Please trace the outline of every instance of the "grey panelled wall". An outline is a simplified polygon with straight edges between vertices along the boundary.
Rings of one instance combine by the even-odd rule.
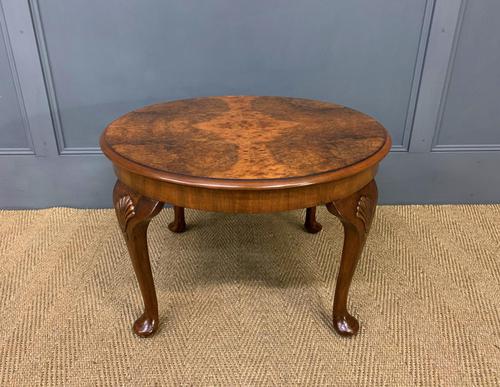
[[[114,179],[110,163],[100,154],[97,144],[99,133],[108,122],[131,109],[158,101],[202,95],[243,94],[285,95],[330,100],[351,106],[377,117],[390,131],[394,139],[394,149],[381,167],[379,182],[382,203],[466,202],[499,202],[500,179],[496,166],[500,163],[499,102],[500,98],[498,59],[500,30],[494,17],[499,9],[498,1],[422,0],[360,0],[342,1],[304,0],[206,0],[109,0],[105,1],[91,0],[0,0],[3,39],[0,43],[0,126],[2,130],[0,141],[0,207],[12,208],[63,205],[87,207],[109,207],[111,189]]]
[[[425,0],[343,1],[305,0],[257,1],[229,1],[225,0],[197,1],[175,0],[128,1],[125,8],[122,0],[63,2],[65,1],[38,1],[36,16],[41,27],[38,32],[43,52],[45,74],[49,80],[50,100],[60,147],[63,153],[95,148],[102,128],[113,118],[141,105],[159,101],[200,95],[249,94],[300,96],[337,101],[377,116],[390,129],[395,145],[405,146],[409,138],[405,134],[407,118],[414,108],[408,104],[412,91],[415,64],[425,12]]]
[[[0,9],[0,23],[2,28],[0,28],[0,134],[0,154],[33,154],[27,128],[27,122],[25,119],[24,111],[14,67],[6,30],[3,14]]]
[[[463,11],[458,33],[456,48],[452,66],[449,73],[449,82],[442,108],[442,112],[434,142],[435,149],[464,148],[478,147],[484,149],[490,147],[500,150],[500,118],[499,114],[500,100],[500,27],[498,22],[500,14],[500,0],[483,0],[481,1],[468,1]]]

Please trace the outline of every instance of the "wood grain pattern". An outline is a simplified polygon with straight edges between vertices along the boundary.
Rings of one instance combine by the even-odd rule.
[[[152,198],[181,207],[212,211],[232,213],[265,213],[307,208],[330,202],[337,199],[345,197],[355,192],[370,182],[374,177],[377,171],[377,167],[367,168],[356,174],[339,180],[287,188],[253,189],[244,189],[238,188],[238,181],[232,181],[236,188],[230,189],[207,188],[178,183],[172,183],[144,176],[115,166],[115,171],[119,180],[144,196]]]
[[[369,159],[371,164],[375,164],[387,153],[390,140],[385,129],[373,118],[351,109],[331,103],[296,98],[235,96],[231,97],[210,97],[169,102],[146,107],[124,115],[109,125],[101,138],[101,145],[104,152],[116,165],[130,169],[142,175],[174,182],[182,181],[195,185],[197,180],[213,179],[227,181],[238,180],[240,185],[245,180],[255,181],[282,180],[282,184],[306,177],[333,173]]]

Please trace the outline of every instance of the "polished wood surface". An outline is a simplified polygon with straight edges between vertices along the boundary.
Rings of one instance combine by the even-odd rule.
[[[143,176],[115,166],[115,171],[118,179],[134,190],[148,197],[152,197],[164,202],[187,208],[193,208],[202,210],[232,213],[264,213],[307,208],[327,203],[339,198],[344,197],[366,185],[374,178],[377,170],[376,166],[363,170],[355,175],[338,180],[317,184],[310,184],[297,187],[274,189],[247,189],[241,188],[225,189],[207,188],[178,183],[171,183]],[[233,184],[237,184],[236,179]]]
[[[117,217],[125,238],[144,301],[144,312],[134,324],[134,332],[143,337],[153,334],[158,324],[158,308],[149,259],[146,234],[149,221],[158,213],[165,202],[174,205],[174,219],[168,228],[174,232],[183,232],[186,228],[184,207],[211,211],[257,213],[307,208],[304,226],[309,233],[320,232],[321,226],[316,219],[316,206],[325,204],[330,212],[340,218],[344,226],[344,245],[334,298],[333,319],[335,330],[344,337],[358,332],[359,323],[347,310],[347,296],[354,271],[365,242],[377,203],[377,191],[374,179],[380,162],[390,150],[391,140],[384,128],[371,117],[339,105],[311,100],[275,97],[209,97],[152,105],[127,114],[109,125],[101,137],[101,146],[104,153],[112,162],[118,179],[113,196]]]
[[[127,114],[117,119],[106,128],[101,138],[101,146],[104,152],[117,166],[144,176],[169,182],[216,188],[253,187],[258,189],[279,187],[288,187],[334,180],[355,173],[360,168],[352,168],[361,162],[365,168],[375,165],[387,153],[390,140],[385,129],[374,119],[364,114],[336,104],[302,99],[275,97],[236,97],[210,97],[169,102],[146,107]]]

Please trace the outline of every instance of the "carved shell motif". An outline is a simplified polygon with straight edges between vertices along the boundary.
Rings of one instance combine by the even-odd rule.
[[[126,234],[128,223],[135,215],[135,207],[133,202],[130,196],[127,195],[120,198],[117,202],[115,206],[118,219],[121,228],[123,233]]]
[[[371,199],[369,197],[365,196],[361,196],[358,201],[356,209],[356,216],[361,219],[361,220],[364,224],[365,232],[368,232],[368,228],[369,228],[372,215],[373,208],[373,204]]]

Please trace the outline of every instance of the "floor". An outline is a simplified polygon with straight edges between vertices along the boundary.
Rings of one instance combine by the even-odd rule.
[[[140,312],[143,303],[113,210],[82,210],[61,208],[33,211],[0,211],[0,386],[25,385],[234,385],[441,386],[500,386],[500,205],[478,206],[380,206],[351,288],[350,306],[352,313],[360,319],[361,328],[357,338],[341,338],[332,331],[330,317],[334,285],[342,244],[342,225],[323,208],[317,213],[324,230],[314,236],[302,230],[304,211],[249,216],[186,211],[188,230],[183,234],[171,234],[166,227],[174,212],[167,208],[151,223],[149,237],[153,269],[159,299],[161,326],[155,337],[139,339],[131,333],[131,323]]]

